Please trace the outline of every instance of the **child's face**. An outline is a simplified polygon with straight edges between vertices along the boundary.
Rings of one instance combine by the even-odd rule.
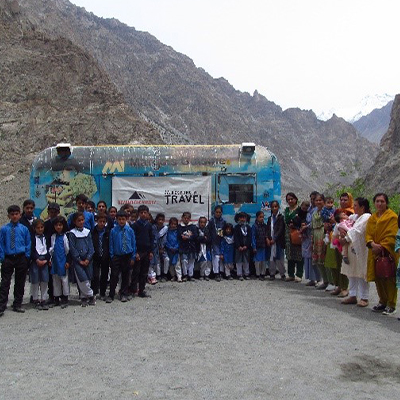
[[[176,230],[177,228],[177,223],[178,222],[174,221],[170,223],[169,226],[171,230]]]
[[[186,226],[190,221],[191,216],[186,214],[182,216],[182,221]]]
[[[334,205],[334,204],[333,200],[327,200],[325,206],[327,207],[325,208],[332,209]]]
[[[216,218],[220,218],[222,215],[222,210],[220,209],[216,209],[214,212],[214,217]]]
[[[109,211],[109,216],[113,219],[115,219],[117,211],[115,208],[111,208]]]
[[[56,217],[60,212],[59,210],[55,209],[48,209],[48,215],[50,219],[52,219]]]
[[[324,201],[322,197],[321,196],[317,196],[315,200],[315,204],[318,209],[320,210],[322,209],[324,205]]]
[[[139,213],[139,218],[143,220],[148,220],[149,218],[149,212],[146,210],[141,210]]]
[[[95,210],[94,209],[92,206],[93,205],[87,204],[86,207],[86,211],[91,212],[89,213],[94,213]]]
[[[97,206],[98,213],[99,212],[106,213],[107,209],[106,210],[106,205],[103,203],[99,203]]]
[[[228,226],[225,230],[226,235],[231,235],[232,233],[232,229],[229,227]]]
[[[28,217],[32,217],[34,208],[35,207],[31,204],[29,204],[24,207],[23,206],[23,211],[26,216]]]
[[[15,224],[16,223],[20,220],[21,216],[21,213],[18,211],[14,211],[10,213],[9,212],[8,216],[11,222]]]
[[[164,225],[165,219],[161,217],[159,217],[158,219],[157,217],[156,223],[159,228],[162,228]]]
[[[258,215],[257,220],[259,223],[265,222],[264,221],[264,213],[262,213]]]
[[[205,218],[201,218],[200,220],[199,218],[199,227],[202,229],[204,229],[207,223],[207,220]]]
[[[246,222],[246,217],[242,216],[239,218],[239,223],[241,224],[245,224]]]
[[[35,233],[38,235],[42,235],[44,231],[44,225],[40,223],[38,223],[35,227]]]
[[[57,222],[54,226],[54,228],[56,232],[56,233],[61,234],[63,231],[63,224],[61,222]]]
[[[80,229],[83,228],[85,220],[83,216],[79,216],[74,222],[76,227]]]
[[[117,222],[118,224],[121,228],[125,226],[127,221],[127,218],[124,216],[118,216],[117,218]]]
[[[340,220],[345,220],[349,219],[348,215],[344,213],[341,213],[340,216]]]
[[[271,206],[271,212],[275,215],[277,214],[279,210],[279,206],[278,204],[274,202]]]
[[[101,218],[97,220],[97,226],[99,230],[103,230],[105,227],[107,222],[105,218]]]
[[[86,203],[81,200],[78,200],[76,203],[78,211],[80,211],[80,212],[84,211],[86,204]]]
[[[308,210],[308,205],[306,203],[302,203],[301,208],[301,209],[303,212],[307,212]]]

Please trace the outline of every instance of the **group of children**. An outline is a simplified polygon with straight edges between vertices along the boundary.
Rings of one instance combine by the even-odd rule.
[[[67,220],[60,214],[60,206],[54,202],[48,205],[48,219],[44,221],[34,217],[34,200],[25,200],[22,211],[15,205],[8,208],[9,223],[0,229],[0,261],[2,265],[2,280],[0,288],[0,317],[5,312],[12,275],[15,271],[15,281],[13,311],[25,312],[21,306],[27,272],[31,286],[31,300],[39,310],[46,310],[50,307],[59,305],[67,308],[71,282],[77,284],[82,307],[95,305],[98,297],[110,304],[114,300],[119,281],[119,299],[123,302],[129,301],[134,296],[149,297],[145,290],[146,281],[154,284],[158,281],[175,280],[179,282],[194,280],[195,264],[200,272],[200,279],[209,281],[211,273],[216,281],[233,279],[234,265],[238,280],[250,279],[250,262],[254,261],[256,276],[263,281],[267,272],[267,265],[274,240],[273,219],[265,225],[263,212],[259,211],[253,226],[249,226],[250,216],[243,212],[236,214],[234,226],[223,219],[221,206],[216,206],[212,218],[200,217],[197,224],[191,223],[191,212],[183,212],[180,222],[173,216],[165,226],[165,214],[157,214],[153,222],[147,206],[141,204],[136,211],[129,205],[125,205],[118,211],[114,206],[108,209],[105,201],[98,201],[97,210],[84,194],[76,196],[77,212],[70,215]],[[279,268],[283,279],[285,269]]]

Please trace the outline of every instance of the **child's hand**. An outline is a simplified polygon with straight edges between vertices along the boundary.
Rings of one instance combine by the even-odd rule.
[[[135,261],[136,260],[132,259],[130,261],[130,266],[134,266]]]
[[[136,255],[136,261],[140,261],[140,256],[138,252]]]
[[[153,258],[153,253],[149,253],[149,260],[151,261]]]
[[[275,244],[275,242],[272,238],[269,242],[270,247],[271,246]]]
[[[224,256],[222,255],[220,255],[220,260],[223,260],[224,258]]]
[[[40,260],[38,259],[37,258],[36,263],[38,267],[43,267],[46,263],[48,261],[44,260]]]
[[[69,269],[70,265],[69,263],[65,263],[65,269]]]

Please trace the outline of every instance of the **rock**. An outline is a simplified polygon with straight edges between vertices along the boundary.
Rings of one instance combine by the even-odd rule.
[[[13,175],[8,175],[8,176],[2,179],[1,182],[4,183],[10,182],[14,180],[15,178],[15,176]]]

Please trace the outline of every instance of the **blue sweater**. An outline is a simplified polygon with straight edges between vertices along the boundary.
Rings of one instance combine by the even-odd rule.
[[[29,231],[27,227],[17,222],[17,225],[10,222],[2,227],[0,231],[0,262],[4,261],[5,256],[10,255],[14,255],[23,253],[29,260],[31,253],[31,236]],[[11,248],[11,231],[13,224],[15,231],[15,244],[14,248]]]

